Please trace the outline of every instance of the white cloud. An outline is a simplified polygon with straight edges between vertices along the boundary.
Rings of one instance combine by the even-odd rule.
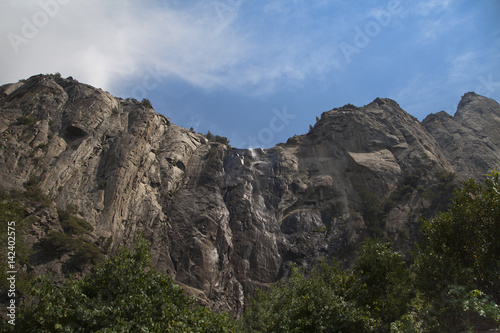
[[[465,12],[459,8],[462,1],[458,0],[453,1],[447,0],[428,0],[430,1],[418,2],[412,6],[410,11],[413,15],[415,20],[419,37],[414,41],[418,44],[423,44],[432,43],[443,39],[445,35],[454,34],[461,27],[471,26],[471,22],[475,21],[475,14],[473,11]]]
[[[333,57],[337,48],[335,30],[317,31],[318,35],[332,42],[319,46],[314,44],[314,37],[303,33],[285,33],[288,27],[267,26],[263,29],[278,29],[274,31],[252,31],[253,25],[241,19],[241,9],[245,4],[243,0],[233,1],[202,1],[170,7],[151,1],[142,2],[124,1],[72,0],[65,4],[59,4],[58,0],[40,0],[44,3],[58,4],[57,13],[47,18],[48,22],[39,28],[35,36],[28,38],[23,37],[23,27],[26,18],[32,23],[34,15],[46,13],[37,0],[13,1],[0,14],[0,31],[10,31],[20,36],[26,41],[13,48],[8,38],[0,39],[0,58],[4,68],[0,74],[0,83],[11,82],[37,73],[60,72],[63,76],[70,75],[81,81],[110,90],[124,78],[143,77],[147,67],[159,69],[162,73],[176,76],[196,86],[208,89],[219,87],[259,93],[272,90],[276,80],[287,78],[291,80],[303,80],[307,75],[316,74],[339,65]]]
[[[450,81],[455,81],[467,80],[471,78],[475,73],[481,72],[478,67],[477,64],[478,55],[476,51],[467,51],[458,55],[453,55],[449,57],[448,62],[450,65],[449,73],[449,77]]]
[[[230,19],[227,12],[222,13],[210,5],[201,3],[184,11],[174,10],[167,7],[148,7],[141,3],[90,0],[84,2],[71,1],[67,4],[59,6],[58,13],[52,17],[32,36],[25,36],[23,29],[26,17],[31,25],[32,17],[38,13],[46,14],[36,1],[11,4],[10,12],[3,12],[0,19],[2,31],[10,31],[21,37],[22,43],[11,43],[8,38],[3,38],[0,42],[2,60],[8,65],[0,76],[1,81],[11,80],[15,77],[20,78],[39,72],[56,71],[73,75],[82,81],[108,88],[112,78],[128,75],[136,75],[149,65],[158,65],[196,85],[207,85],[216,84],[218,80],[215,73],[233,65],[241,60],[247,50],[243,40],[224,27]]]
[[[130,50],[129,44],[135,36],[124,27],[120,28],[119,23],[122,18],[114,16],[110,3],[102,4],[96,1],[79,2],[71,1],[66,4],[60,4],[56,0],[30,1],[23,2],[23,6],[12,4],[10,10],[1,14],[2,18],[11,17],[8,21],[1,20],[2,29],[18,36],[24,42],[17,44],[6,38],[2,38],[0,42],[1,55],[3,63],[7,65],[0,77],[0,81],[4,82],[15,79],[24,78],[29,75],[47,72],[60,72],[67,75],[72,75],[81,80],[98,86],[105,87],[110,84],[109,79],[113,73],[122,73],[133,68],[134,62],[131,56],[125,56]],[[37,23],[36,17],[47,17],[47,22],[43,24]],[[43,8],[40,3],[52,4],[49,10]],[[36,33],[26,34],[30,26],[35,28]],[[120,33],[127,36],[119,39]]]

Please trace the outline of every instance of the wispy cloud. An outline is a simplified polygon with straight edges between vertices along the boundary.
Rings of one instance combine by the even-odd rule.
[[[417,2],[416,7],[416,13],[420,15],[427,15],[432,14],[434,15],[439,14],[444,11],[448,9],[451,3],[451,0],[429,0],[425,1],[421,1]]]
[[[413,3],[410,7],[409,13],[415,21],[419,32],[418,38],[416,42],[421,43],[434,42],[440,37],[455,30],[458,25],[465,24],[469,24],[472,18],[472,14],[464,16],[463,13],[458,14],[458,9],[462,1],[458,0],[452,2],[451,0],[429,0]]]
[[[216,73],[234,65],[244,56],[246,49],[244,42],[229,30],[220,29],[224,22],[212,6],[198,4],[188,10],[175,10],[165,7],[160,10],[137,3],[112,1],[106,2],[93,0],[84,2],[71,2],[60,9],[47,25],[31,38],[25,38],[27,42],[19,45],[17,54],[7,38],[2,38],[1,45],[3,56],[18,73],[20,67],[27,66],[24,72],[47,70],[70,71],[83,80],[99,86],[109,87],[113,77],[124,75],[133,75],[148,65],[159,64],[171,73],[182,77],[198,85],[217,83]],[[22,28],[25,20],[42,11],[37,2],[31,1],[29,6],[25,3],[14,11],[16,15],[9,15],[4,12],[1,16],[13,16],[18,18],[2,24],[2,31],[11,31],[24,39]],[[11,75],[4,72],[1,79],[4,80]]]
[[[140,77],[148,66],[159,69],[164,75],[176,76],[195,86],[207,89],[222,87],[232,89],[251,90],[255,93],[272,90],[276,80],[287,78],[291,80],[301,80],[307,76],[338,65],[332,57],[337,44],[331,42],[319,47],[313,43],[315,37],[301,33],[285,34],[283,30],[289,26],[270,31],[265,39],[251,30],[251,24],[238,19],[243,1],[230,1],[221,9],[220,2],[208,1],[192,2],[188,5],[160,6],[154,2],[108,1],[89,0],[84,2],[71,1],[65,5],[61,5],[57,13],[34,37],[19,45],[17,54],[8,39],[3,37],[0,41],[0,56],[7,66],[0,76],[0,81],[4,82],[19,78],[14,76],[57,71],[109,90],[124,77]],[[23,20],[43,11],[38,1],[11,2],[11,9],[0,14],[0,24],[2,31],[10,31],[22,37]],[[290,6],[296,15],[300,6],[307,6],[297,1],[296,7]],[[333,39],[335,30],[319,33]],[[325,4],[320,0],[315,6]],[[238,6],[231,7],[236,2]],[[264,6],[260,11],[265,12]]]
[[[481,71],[477,63],[478,55],[477,51],[467,51],[463,53],[456,55],[451,55],[448,57],[449,69],[448,75],[450,81],[456,81],[454,82],[470,79],[471,76]]]
[[[458,54],[453,53],[443,54],[442,67],[440,71],[440,75],[435,75],[431,72],[425,72],[416,74],[403,85],[392,92],[394,97],[408,112],[418,117],[422,118],[428,114],[443,110],[453,115],[461,95],[466,92],[473,91],[484,94],[484,91],[478,91],[478,86],[482,88],[483,81],[497,83],[496,78],[490,79],[489,76],[492,72],[493,65],[488,61],[484,61],[490,57],[484,50],[477,49],[475,50],[465,50]],[[428,105],[432,105],[434,109],[428,109]]]

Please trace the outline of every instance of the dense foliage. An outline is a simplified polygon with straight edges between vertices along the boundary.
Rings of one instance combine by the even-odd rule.
[[[50,279],[39,277],[32,282],[31,294],[33,297],[32,304],[25,307],[17,320],[15,330],[21,332],[189,332],[231,332],[233,323],[231,318],[223,314],[216,314],[197,304],[195,300],[186,296],[179,286],[175,285],[170,277],[158,273],[151,265],[151,256],[148,248],[149,244],[142,238],[137,241],[133,253],[123,246],[114,259],[105,261],[97,266],[94,273],[81,279],[67,279],[61,288],[56,288]]]
[[[295,268],[288,281],[283,281],[264,292],[258,293],[242,320],[246,330],[250,332],[380,332],[389,331],[391,322],[398,319],[408,311],[412,297],[412,283],[406,265],[399,254],[388,248],[388,245],[379,241],[367,240],[361,251],[351,274],[340,269],[338,263],[327,265],[325,261],[319,267],[314,269],[306,276],[302,269]]]
[[[464,182],[462,190],[455,193],[450,209],[446,212],[440,213],[431,221],[426,222],[422,228],[425,236],[423,245],[420,249],[418,258],[416,262],[422,289],[429,294],[439,292],[449,284],[475,286],[495,297],[499,301],[500,291],[498,281],[500,269],[500,199],[498,179],[499,173],[495,173],[485,187],[471,180]]]
[[[428,301],[428,310],[433,316],[427,316],[429,323],[433,321],[432,329],[444,331],[461,331],[488,321],[483,318],[478,318],[477,314],[500,320],[500,313],[496,303],[500,302],[500,192],[499,173],[494,170],[483,186],[472,180],[465,181],[460,191],[456,189],[448,212],[439,213],[432,221],[425,222],[422,228],[424,235],[423,245],[419,248],[415,261],[416,282],[423,298]]]
[[[22,240],[31,226],[32,218],[27,212],[27,206],[37,210],[42,208],[51,200],[44,196],[33,182],[28,182],[25,192],[15,191],[8,192],[0,187],[0,256],[3,260],[0,260],[0,298],[6,298],[9,288],[8,271],[16,271],[16,296],[21,295],[29,284],[30,277],[28,273],[22,269],[29,261],[31,250]]]
[[[374,328],[381,331],[388,330],[390,323],[397,320],[408,311],[413,294],[413,285],[407,265],[403,260],[400,254],[390,249],[388,245],[378,241],[367,240],[359,253],[351,275],[355,282],[349,292],[351,296],[356,300],[356,305],[370,313],[376,324]]]
[[[24,208],[22,203],[18,200],[10,197],[4,190],[0,188],[0,255],[2,259],[0,262],[0,297],[4,297],[8,288],[7,272],[19,269],[19,264],[26,262],[28,258],[29,251],[25,245],[19,241],[26,229],[26,223],[23,221],[24,217]],[[8,264],[9,260],[18,264],[13,270]]]
[[[282,281],[265,292],[260,291],[253,301],[252,305],[246,312],[241,320],[246,331],[251,332],[344,332],[350,331],[355,332],[368,332],[373,322],[364,309],[356,307],[355,301],[347,296],[347,292],[352,285],[354,281],[341,270],[338,265],[329,265],[324,262],[321,266],[315,269],[306,277],[303,270],[295,267],[291,276],[287,281]]]

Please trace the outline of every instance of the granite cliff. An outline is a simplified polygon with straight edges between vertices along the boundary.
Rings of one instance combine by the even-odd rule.
[[[69,273],[88,270],[94,257],[80,253],[86,249],[97,255],[110,254],[121,245],[130,244],[140,232],[150,241],[154,264],[200,300],[215,308],[241,311],[253,290],[270,284],[289,273],[292,263],[309,267],[322,257],[335,256],[347,265],[354,259],[356,249],[366,236],[388,239],[401,251],[408,254],[419,237],[420,219],[429,217],[446,206],[453,187],[467,177],[479,179],[492,168],[500,168],[500,105],[493,100],[471,93],[464,94],[454,117],[442,112],[430,115],[422,123],[407,113],[393,100],[378,98],[362,108],[349,105],[323,113],[309,133],[295,137],[270,149],[236,149],[171,123],[169,119],[155,112],[148,103],[114,97],[100,89],[54,75],[37,75],[26,80],[0,87],[0,184],[5,191],[26,191],[35,187],[48,203],[27,208],[26,217],[31,222],[25,240],[33,250],[26,271],[63,277]],[[81,247],[60,244],[67,239]]]

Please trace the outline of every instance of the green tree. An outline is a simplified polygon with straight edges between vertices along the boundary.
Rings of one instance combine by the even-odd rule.
[[[141,102],[142,105],[147,108],[153,109],[153,107],[149,99],[143,98]]]
[[[355,300],[358,307],[365,309],[377,321],[377,331],[388,332],[391,323],[397,320],[402,316],[407,313],[414,295],[411,277],[407,265],[403,260],[400,254],[392,250],[388,244],[375,240],[367,239],[359,253],[353,268],[352,276],[355,280],[350,290],[351,298]]]
[[[217,135],[216,134],[214,139],[216,143],[217,142],[221,143],[225,145],[229,145],[229,140],[225,137]]]
[[[430,295],[441,292],[450,285],[458,285],[477,288],[494,297],[497,303],[500,299],[500,202],[500,194],[499,173],[494,171],[486,181],[486,187],[472,180],[465,181],[461,190],[456,190],[448,211],[438,214],[434,219],[423,224],[422,229],[424,235],[423,244],[417,252],[416,269],[419,275],[420,288]]]
[[[215,137],[209,130],[206,135],[205,135],[208,141],[215,141]]]
[[[16,290],[18,294],[23,292],[29,281],[29,277],[27,273],[21,271],[21,267],[25,265],[29,262],[30,249],[23,240],[29,227],[29,220],[26,215],[25,204],[18,198],[15,193],[8,193],[0,187],[0,256],[3,260],[0,260],[0,297],[6,297],[9,287],[7,271],[18,271],[16,278]]]
[[[181,288],[173,283],[171,278],[157,272],[151,264],[151,257],[147,242],[141,236],[136,243],[134,251],[130,252],[126,247],[122,247],[115,258],[98,264],[94,273],[81,279],[72,278],[65,281],[61,288],[56,288],[51,279],[40,277],[33,281],[31,292],[32,298],[20,314],[15,327],[16,331],[29,332],[231,332],[233,327],[233,319],[224,314],[216,314],[197,304],[194,298],[186,297]]]
[[[500,298],[500,241],[500,193],[499,172],[493,171],[483,186],[471,179],[464,182],[461,189],[455,191],[448,211],[438,214],[433,220],[424,222],[422,229],[424,235],[422,244],[417,251],[415,261],[416,284],[429,304],[426,311],[426,320],[433,331],[442,332],[465,330],[478,326],[478,322],[492,321],[492,325],[500,319],[500,313],[497,304]]]
[[[385,233],[384,231],[386,220],[386,215],[384,211],[384,204],[381,198],[376,194],[362,187],[358,192],[358,193],[362,202],[362,214],[365,221],[367,227],[367,231],[369,236],[378,238],[383,237]]]
[[[254,332],[370,332],[373,321],[364,311],[356,307],[354,302],[347,299],[346,294],[352,279],[344,273],[337,264],[330,266],[324,262],[320,267],[314,269],[307,277],[302,269],[294,267],[290,278],[279,282],[264,292],[260,291],[252,301],[252,305],[245,313],[241,320],[245,331]]]

